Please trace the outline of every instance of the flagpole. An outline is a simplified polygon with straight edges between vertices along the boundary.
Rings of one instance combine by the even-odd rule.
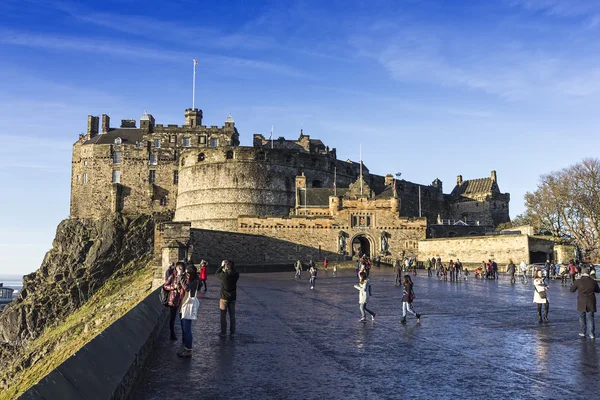
[[[192,109],[195,109],[195,95],[196,77],[196,69],[197,61],[195,58],[193,61],[193,84],[192,103]]]
[[[334,196],[337,196],[337,188],[336,181],[337,171],[337,167],[334,167]]]
[[[361,197],[363,194],[363,177],[362,158],[362,144],[360,144],[360,183]]]
[[[271,134],[271,149],[275,148],[274,147],[273,141],[274,125],[272,125]]]

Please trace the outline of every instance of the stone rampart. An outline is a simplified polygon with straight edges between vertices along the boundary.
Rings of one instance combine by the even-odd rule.
[[[83,399],[89,400],[127,399],[130,391],[142,366],[151,351],[155,340],[166,322],[167,310],[159,301],[158,291],[154,291],[140,303],[110,326],[106,330],[83,347],[21,396],[20,399],[30,400]]]

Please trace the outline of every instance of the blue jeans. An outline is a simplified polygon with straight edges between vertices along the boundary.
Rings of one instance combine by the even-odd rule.
[[[590,336],[595,336],[595,327],[594,312],[581,312],[579,317],[580,327],[580,333],[584,334],[588,334]]]
[[[187,349],[192,349],[193,340],[192,331],[192,320],[188,319],[182,319],[183,338],[184,342],[184,347]]]
[[[361,316],[364,320],[366,317],[366,313],[364,312],[368,312],[370,315],[374,316],[374,313],[370,310],[367,307],[367,303],[360,303],[359,305],[361,313]]]

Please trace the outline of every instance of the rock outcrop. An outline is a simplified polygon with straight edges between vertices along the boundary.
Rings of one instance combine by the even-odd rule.
[[[0,313],[0,345],[6,349],[15,346],[20,346],[37,337],[47,327],[63,319],[83,304],[114,274],[118,274],[121,268],[136,259],[152,254],[153,246],[154,223],[151,216],[125,217],[117,214],[109,218],[97,221],[79,220],[64,220],[59,224],[52,248],[46,255],[40,268],[35,272],[24,277],[22,290],[18,298]]]

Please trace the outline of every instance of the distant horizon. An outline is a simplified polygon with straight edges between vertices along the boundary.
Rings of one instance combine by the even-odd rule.
[[[114,126],[121,119],[139,119],[146,109],[162,124],[184,124],[184,110],[192,106],[192,60],[198,59],[195,105],[204,112],[204,125],[221,125],[231,112],[243,145],[251,145],[254,132],[268,137],[273,125],[275,137],[297,138],[301,131],[337,149],[338,159],[358,160],[361,143],[364,164],[376,175],[401,172],[404,180],[426,185],[439,178],[448,194],[461,174],[465,180],[486,177],[496,169],[501,192],[511,194],[510,218],[524,212],[524,194],[535,189],[540,176],[578,162],[585,157],[598,157],[600,146],[600,116],[595,107],[600,101],[600,3],[581,0],[462,0],[452,1],[376,0],[372,2],[297,0],[282,2],[232,0],[228,2],[174,0],[86,1],[3,0],[0,4],[3,23],[0,33],[0,104],[0,177],[13,194],[3,197],[0,236],[0,273],[31,272],[39,267],[52,242],[58,223],[69,215],[71,146],[86,129],[88,115],[110,114]],[[202,16],[201,25],[196,18],[185,18],[196,9]]]

